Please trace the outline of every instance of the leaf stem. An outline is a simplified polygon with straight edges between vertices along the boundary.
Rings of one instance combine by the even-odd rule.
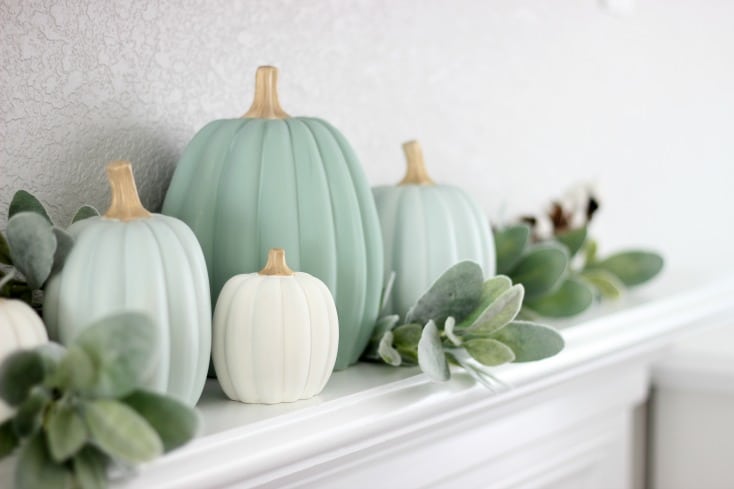
[[[11,271],[0,280],[0,291],[13,279],[16,277],[16,269],[13,268]]]

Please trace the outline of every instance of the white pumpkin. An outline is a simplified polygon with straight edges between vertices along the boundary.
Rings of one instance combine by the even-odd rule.
[[[202,251],[194,234],[183,222],[171,217],[149,213],[140,202],[129,162],[115,162],[108,166],[108,175],[112,188],[112,203],[105,216],[88,218],[72,225],[68,231],[76,240],[61,272],[51,278],[46,288],[44,314],[51,336],[66,345],[94,321],[120,311],[138,311],[148,314],[156,325],[158,335],[157,366],[146,379],[146,387],[172,395],[193,407],[202,393],[208,369],[211,349],[211,308],[208,275]]]
[[[306,273],[294,273],[286,266],[284,249],[272,249],[269,253],[267,265],[258,273],[236,275],[226,282],[216,304],[213,331],[213,360],[219,382],[228,397],[242,402],[271,404],[310,398],[321,392],[329,378],[335,365],[338,343],[338,320],[334,301],[326,285],[318,279]]]
[[[384,312],[405,316],[408,310],[442,273],[452,266],[464,260],[474,261],[482,267],[485,277],[492,277],[495,272],[495,249],[488,221],[475,201],[459,187],[433,183],[426,170],[421,149],[417,141],[410,141],[403,145],[407,161],[407,173],[398,185],[377,186],[373,189],[383,236],[385,277],[395,271],[395,281]]]
[[[36,312],[25,303],[19,300],[0,298],[0,364],[12,353],[18,350],[33,348],[48,341],[46,330],[42,321]],[[13,410],[0,399],[0,424],[12,415]]]

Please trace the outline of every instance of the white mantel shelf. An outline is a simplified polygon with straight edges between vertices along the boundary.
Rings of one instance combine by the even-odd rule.
[[[115,484],[125,488],[302,487],[558,487],[633,488],[630,435],[631,409],[647,398],[650,366],[680,334],[726,323],[734,312],[734,280],[720,280],[692,289],[666,278],[628,297],[624,304],[596,310],[561,328],[567,345],[563,353],[542,362],[510,365],[494,369],[495,376],[513,388],[493,394],[459,370],[454,370],[451,382],[434,384],[415,368],[395,368],[364,363],[334,374],[323,393],[313,400],[270,406],[241,404],[227,400],[211,379],[199,404],[203,422],[202,434],[189,445],[140,469],[138,476]]]

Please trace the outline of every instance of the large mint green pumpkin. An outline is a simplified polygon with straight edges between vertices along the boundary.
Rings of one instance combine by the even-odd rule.
[[[213,304],[227,280],[236,275],[257,272],[263,267],[269,248],[284,248],[294,269],[311,274],[324,282],[334,296],[339,318],[339,342],[336,369],[342,369],[357,361],[369,338],[378,313],[382,281],[383,258],[380,228],[372,195],[356,155],[342,134],[322,119],[287,116],[278,105],[275,87],[277,70],[262,66],[257,73],[255,102],[244,118],[212,121],[196,134],[179,161],[163,205],[163,213],[182,219],[192,228],[201,244],[209,270]],[[250,346],[242,344],[243,352]]]
[[[434,184],[427,175],[418,143],[413,141],[403,145],[408,159],[408,170],[405,178],[396,186],[377,186],[373,190],[381,224],[385,254],[385,274],[395,273],[395,280],[386,307],[386,312],[399,314],[404,317],[408,310],[441,274],[456,263],[466,260],[476,261],[482,268],[486,278],[495,274],[495,253],[492,235],[487,220],[474,200],[462,190],[454,186]]]
[[[67,345],[83,330],[99,319],[124,311],[138,311],[150,316],[157,332],[156,368],[146,377],[145,387],[171,395],[193,407],[203,391],[211,354],[211,310],[208,278],[204,258],[196,238],[186,224],[172,217],[148,213],[139,202],[129,162],[112,163],[108,168],[113,190],[112,206],[104,217],[92,217],[75,223],[67,230],[76,240],[61,272],[51,277],[46,287],[44,302],[44,317],[51,337]]]

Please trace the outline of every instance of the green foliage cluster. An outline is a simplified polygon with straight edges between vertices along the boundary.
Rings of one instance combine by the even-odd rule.
[[[54,343],[49,343],[32,350],[20,350],[10,355],[0,366],[0,397],[9,405],[16,408],[15,415],[0,425],[0,459],[18,450],[15,484],[18,489],[61,489],[65,488],[94,489],[107,487],[107,469],[113,464],[128,466],[148,461],[189,441],[195,434],[198,424],[196,412],[178,400],[138,388],[155,367],[155,329],[149,317],[138,313],[121,313],[98,321],[83,331],[67,349]]]
[[[38,199],[26,191],[20,190],[14,196],[9,207],[6,235],[0,234],[0,265],[6,266],[0,270],[0,296],[21,299],[38,310],[41,306],[32,292],[42,288],[50,275],[61,268],[73,244],[73,239],[64,231],[53,224],[46,209]],[[83,206],[77,212],[72,222],[99,214],[91,206]]]
[[[550,240],[531,243],[531,230],[525,223],[494,230],[497,261],[497,272],[507,274],[514,282],[525,285],[526,299],[521,316],[533,318],[538,317],[562,318],[577,315],[590,307],[595,299],[620,297],[626,288],[647,282],[658,274],[663,266],[663,258],[655,252],[643,250],[632,250],[620,252],[603,259],[597,259],[597,243],[589,238],[586,226],[555,233]]]
[[[564,348],[563,337],[554,329],[537,323],[515,320],[522,307],[525,290],[521,284],[514,285],[507,276],[497,276],[484,282],[482,268],[474,262],[463,261],[448,269],[418,300],[403,319],[397,315],[385,316],[379,319],[365,354],[366,360],[381,361],[393,366],[418,365],[434,381],[447,381],[450,377],[449,364],[459,365],[485,386],[492,388],[497,381],[484,367],[492,367],[511,362],[525,362],[539,360],[555,355]],[[385,297],[390,294],[388,286]]]

